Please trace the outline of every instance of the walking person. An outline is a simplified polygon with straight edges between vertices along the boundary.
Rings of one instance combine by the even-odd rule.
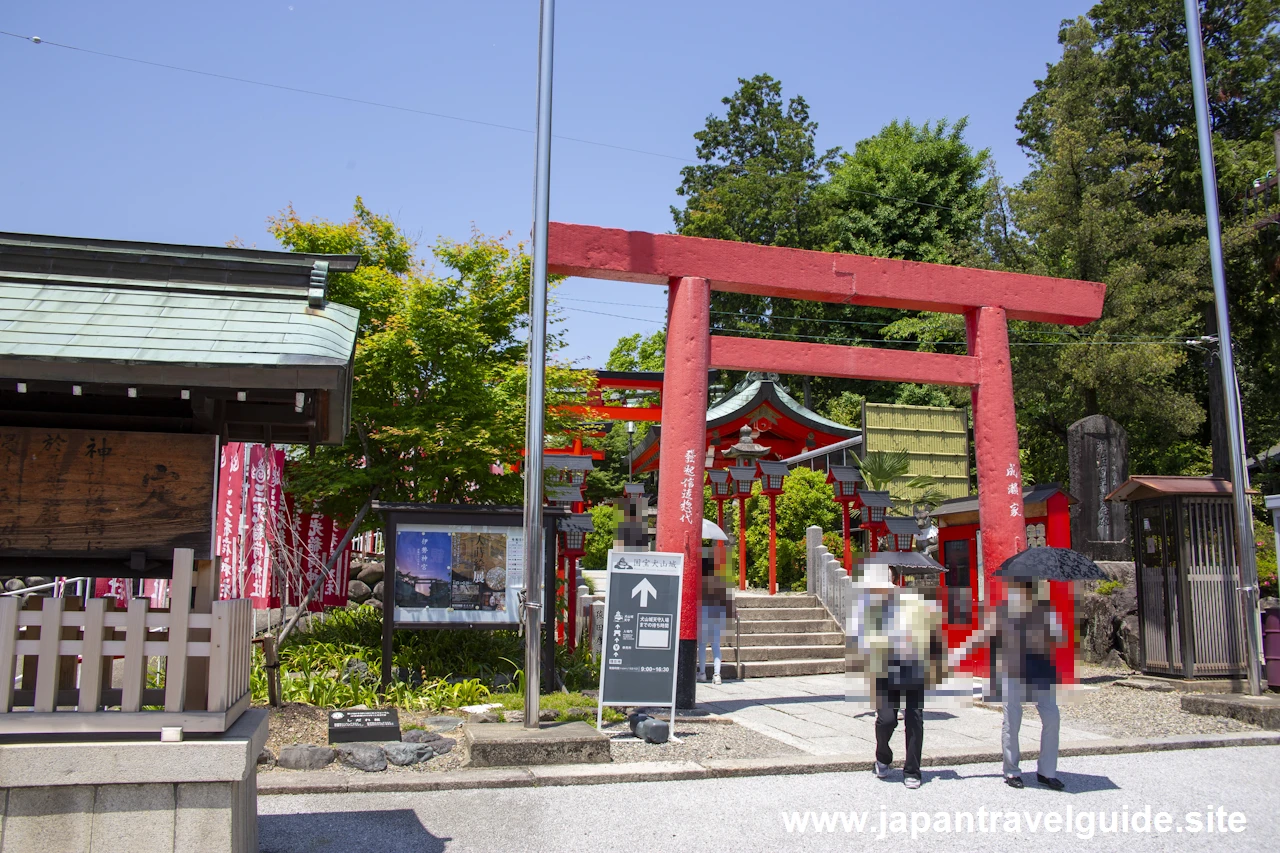
[[[712,684],[721,685],[721,664],[722,660],[721,637],[727,619],[735,617],[733,594],[724,573],[723,560],[718,557],[721,549],[713,545],[711,549],[704,549],[701,568],[701,599],[697,661],[697,682],[706,682],[706,651],[709,644],[712,651]]]
[[[1004,703],[1002,734],[1003,772],[1006,785],[1019,789],[1025,787],[1021,776],[1019,739],[1023,702],[1035,701],[1041,724],[1040,750],[1037,765],[1037,782],[1058,792],[1066,786],[1056,776],[1060,729],[1060,715],[1056,697],[1057,672],[1053,662],[1054,649],[1064,641],[1063,625],[1047,602],[1047,583],[1013,579],[1008,583],[1006,600],[990,611],[984,626],[949,656],[952,669],[975,648],[996,639],[1001,651],[1002,692]]]
[[[864,579],[859,585],[861,594],[854,610],[853,634],[867,674],[871,681],[876,714],[875,728],[876,742],[874,773],[880,780],[888,777],[893,758],[890,740],[897,726],[898,711],[902,707],[906,749],[903,771],[905,787],[917,790],[921,784],[920,766],[923,737],[923,703],[926,689],[940,680],[944,648],[941,632],[941,618],[936,604],[914,592],[896,587],[888,564],[869,564],[864,571]]]

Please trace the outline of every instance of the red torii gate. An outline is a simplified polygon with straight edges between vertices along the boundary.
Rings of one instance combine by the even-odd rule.
[[[971,387],[983,549],[989,601],[1000,600],[1000,583],[990,574],[1025,546],[1021,478],[1007,327],[1010,319],[1082,326],[1101,317],[1106,286],[1097,283],[837,253],[829,253],[552,222],[548,234],[548,269],[556,274],[664,285],[669,287],[662,454],[659,470],[658,550],[686,553],[681,627],[681,683],[695,656],[700,579],[704,422],[709,368],[963,386]],[[803,300],[960,314],[966,318],[967,356],[710,335],[710,292],[714,290]],[[681,692],[692,702],[692,683]]]

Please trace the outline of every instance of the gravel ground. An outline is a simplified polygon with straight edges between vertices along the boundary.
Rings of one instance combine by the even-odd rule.
[[[677,721],[676,728],[679,743],[649,744],[632,737],[627,722],[606,724],[604,730],[611,738],[612,759],[619,763],[662,760],[681,760],[700,761],[709,759],[778,757],[803,754],[800,750],[746,728],[727,722],[708,723]],[[267,747],[278,756],[281,746],[304,743],[323,745],[327,744],[327,711],[307,705],[290,704],[270,712]],[[449,753],[410,767],[388,766],[386,773],[439,772],[462,767],[464,757],[459,747]],[[401,725],[415,724],[426,727],[425,720],[430,714],[400,711]],[[356,775],[365,774],[334,761],[323,772]],[[293,773],[276,767],[259,766],[259,773]],[[441,734],[460,739],[460,729]]]
[[[714,759],[779,757],[805,754],[800,750],[737,724],[690,722],[677,720],[675,731],[679,743],[650,744],[632,737],[628,723],[606,724],[603,731],[611,737],[611,754],[614,762],[619,763],[643,761],[670,761],[679,760],[700,761]]]
[[[1126,669],[1116,669],[1077,661],[1076,672],[1081,688],[1066,693],[1060,701],[1063,726],[1095,732],[1118,738],[1152,738],[1164,736],[1259,731],[1258,727],[1225,717],[1191,714],[1181,709],[1179,692],[1163,693],[1117,686],[1115,682],[1136,674]],[[1035,716],[1034,705],[1026,705],[1024,715]]]
[[[270,709],[267,747],[277,757],[282,746],[297,744],[327,745],[328,737],[327,710],[308,705],[289,703],[278,709]],[[406,767],[390,765],[384,773],[409,773],[436,772],[455,769],[461,766],[464,759],[460,749],[456,747],[452,751],[419,764]],[[433,714],[425,712],[399,711],[402,730],[411,725],[429,729],[424,720]],[[368,775],[334,761],[322,772]],[[258,773],[290,773],[294,771],[260,765]],[[438,730],[442,735],[459,739],[460,730],[448,731]]]

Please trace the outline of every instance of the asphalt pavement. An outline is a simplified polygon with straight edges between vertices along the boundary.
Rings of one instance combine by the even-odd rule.
[[[1254,850],[1271,848],[1280,830],[1280,747],[1267,746],[1065,758],[1059,770],[1068,790],[1059,794],[1037,786],[1033,762],[1024,762],[1026,789],[1007,788],[995,763],[924,769],[924,787],[907,791],[897,768],[886,782],[867,772],[578,786],[399,793],[266,796],[259,798],[260,849],[268,853],[423,853],[473,851],[633,851],[637,853],[717,851],[819,851],[899,848],[969,851],[1038,851]]]

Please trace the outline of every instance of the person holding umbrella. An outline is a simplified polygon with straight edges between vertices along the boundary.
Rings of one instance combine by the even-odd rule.
[[[1002,692],[1004,700],[1002,735],[1003,771],[1006,784],[1017,789],[1025,787],[1021,776],[1019,735],[1024,701],[1035,701],[1042,724],[1037,779],[1041,785],[1060,792],[1066,785],[1056,776],[1060,727],[1060,715],[1056,698],[1057,672],[1053,662],[1053,652],[1065,639],[1064,627],[1048,603],[1047,580],[1107,579],[1099,567],[1086,557],[1068,549],[1036,547],[1006,560],[994,575],[1007,581],[1006,601],[989,610],[985,625],[948,656],[952,670],[977,647],[997,638],[1002,652]]]

